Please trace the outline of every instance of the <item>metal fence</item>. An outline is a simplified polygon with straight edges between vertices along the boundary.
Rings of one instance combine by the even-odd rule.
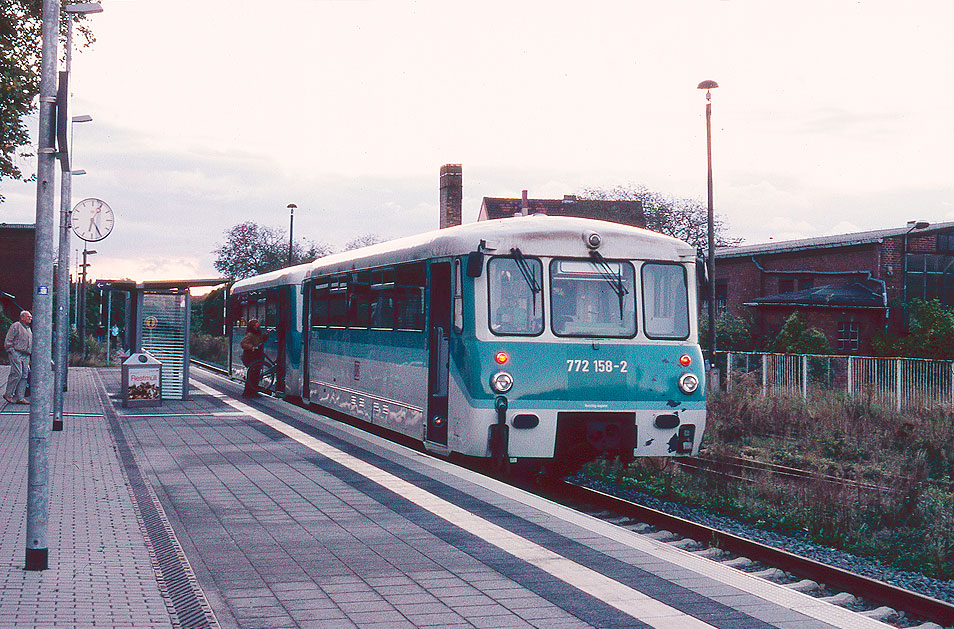
[[[903,410],[942,405],[954,406],[954,361],[948,361],[910,358],[882,358],[858,356],[838,356],[716,351],[717,362],[724,376],[723,380],[726,390],[730,391],[745,380],[751,386],[760,386],[764,395],[781,391],[801,395],[806,401],[811,395],[823,392],[840,392],[881,406]]]

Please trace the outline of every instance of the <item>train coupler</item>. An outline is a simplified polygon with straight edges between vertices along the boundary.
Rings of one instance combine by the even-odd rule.
[[[492,465],[495,470],[500,471],[506,471],[509,464],[509,456],[508,452],[509,442],[509,427],[506,422],[506,413],[508,406],[507,398],[499,395],[495,400],[495,408],[497,415],[497,423],[490,426],[489,442]]]

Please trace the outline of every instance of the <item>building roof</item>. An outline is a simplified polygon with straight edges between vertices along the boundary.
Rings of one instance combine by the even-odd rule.
[[[646,225],[641,201],[579,199],[569,194],[561,199],[527,199],[529,215],[539,213],[555,216],[567,216],[603,220],[641,227]],[[522,198],[512,198],[484,197],[482,207],[481,218],[490,219],[509,218],[522,213]]]
[[[922,229],[911,230],[910,226],[903,227],[801,239],[731,247],[716,248],[716,258],[740,257],[765,254],[780,253],[868,244],[880,242],[889,237],[903,236],[910,231],[912,236],[947,229],[954,228],[954,221],[934,224]]]
[[[793,306],[816,307],[859,308],[885,308],[885,302],[882,294],[860,283],[856,282],[850,284],[821,286],[757,298],[745,303],[746,306]]]

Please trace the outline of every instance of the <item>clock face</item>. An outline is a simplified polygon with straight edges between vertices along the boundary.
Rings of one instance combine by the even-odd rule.
[[[112,230],[114,225],[114,215],[112,210],[104,201],[94,198],[88,198],[76,204],[71,213],[71,224],[73,232],[80,238],[86,241],[93,242],[106,238]]]

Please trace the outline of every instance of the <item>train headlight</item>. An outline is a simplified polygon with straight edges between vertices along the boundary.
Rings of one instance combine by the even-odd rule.
[[[597,233],[592,231],[587,231],[583,233],[583,239],[589,249],[596,250],[601,246],[602,242],[601,236]]]
[[[513,385],[513,377],[507,372],[502,371],[495,374],[491,377],[490,383],[493,390],[498,393],[505,393],[511,389]]]
[[[685,394],[692,394],[698,389],[699,383],[698,377],[691,373],[685,373],[679,378],[678,383],[679,389]]]

